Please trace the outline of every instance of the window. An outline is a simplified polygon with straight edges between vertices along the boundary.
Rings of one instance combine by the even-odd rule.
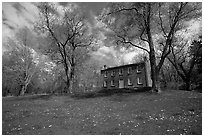
[[[119,69],[119,75],[122,75],[123,71],[122,69]]]
[[[111,80],[111,86],[116,86],[114,84],[114,80]]]
[[[132,68],[130,66],[128,69],[128,74],[132,74],[131,73]]]
[[[107,81],[104,81],[103,83],[103,87],[107,87]]]
[[[141,71],[141,67],[139,66],[137,66],[137,73],[140,73]]]
[[[142,79],[138,77],[137,79],[137,83],[138,85],[142,85],[143,83],[142,84]]]
[[[107,77],[107,71],[104,72],[104,77]]]
[[[132,82],[130,78],[128,78],[128,85],[132,85]]]
[[[115,71],[113,70],[111,74],[111,76],[114,76],[115,75]]]

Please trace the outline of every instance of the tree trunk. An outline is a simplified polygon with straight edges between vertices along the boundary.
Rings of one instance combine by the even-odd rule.
[[[71,78],[70,80],[69,93],[71,93],[72,95],[73,91],[73,80]]]
[[[159,82],[159,78],[158,80],[159,76],[158,77],[159,73],[157,69],[156,60],[154,46],[152,39],[151,34],[149,34],[149,46],[150,50],[149,55],[150,61],[151,71],[152,87],[152,92],[158,92]]]
[[[27,89],[27,85],[29,84],[24,84],[24,86],[23,84],[20,92],[20,96],[23,96],[25,93]]]
[[[151,31],[150,26],[151,28],[150,24],[151,20],[150,18],[151,14],[151,4],[147,4],[147,17],[145,21],[145,25],[146,33],[148,40],[149,48],[150,50],[149,55],[150,59],[151,71],[152,87],[152,90],[150,91],[154,92],[158,92],[159,81],[158,80],[158,73],[159,75],[156,63],[156,59],[155,54],[154,45],[151,32],[150,29]]]
[[[164,72],[163,67],[161,70],[162,81],[163,87],[164,88],[168,87],[167,86],[167,80],[165,75]]]
[[[67,78],[66,83],[66,90],[63,92],[68,93],[68,90],[70,86],[70,80],[68,72],[68,68],[67,67],[65,68],[66,80]]]
[[[185,81],[185,88],[188,92],[189,91],[191,90],[190,85],[190,81],[191,80],[187,79]]]
[[[159,84],[158,73],[156,69],[156,62],[155,65],[152,61],[151,63],[151,72],[152,86],[152,92],[158,92],[159,88]]]
[[[75,66],[73,65],[71,65],[70,79],[69,91],[72,95],[73,91],[74,77],[75,71],[74,73],[75,69]]]

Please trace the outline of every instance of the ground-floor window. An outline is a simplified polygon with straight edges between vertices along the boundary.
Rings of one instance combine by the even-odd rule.
[[[111,86],[116,86],[114,84],[114,80],[111,80]]]
[[[107,87],[107,81],[104,81],[103,83],[103,87]]]
[[[142,81],[142,80],[139,76],[137,79],[137,84],[139,85],[143,84]]]
[[[128,85],[132,85],[132,82],[130,78],[128,78]]]

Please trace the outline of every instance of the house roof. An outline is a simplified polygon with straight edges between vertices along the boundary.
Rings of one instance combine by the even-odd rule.
[[[103,71],[112,70],[120,68],[123,68],[137,65],[146,63],[144,62],[141,62],[137,63],[124,65],[113,67],[108,68],[106,69],[102,69],[101,72]]]

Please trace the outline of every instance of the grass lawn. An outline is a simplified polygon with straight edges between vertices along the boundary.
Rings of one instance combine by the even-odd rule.
[[[2,135],[11,134],[15,135],[18,134],[25,134],[29,135],[38,134],[55,134],[59,135],[68,134],[76,134],[81,135],[85,134],[110,135],[115,135],[124,134],[128,135],[135,134],[146,135],[151,134],[155,135],[160,134],[202,134],[202,93],[174,90],[168,90],[159,94],[141,93],[133,93],[115,94],[108,96],[102,96],[87,98],[79,98],[67,96],[57,96],[39,95],[24,97],[10,97],[2,98]]]

